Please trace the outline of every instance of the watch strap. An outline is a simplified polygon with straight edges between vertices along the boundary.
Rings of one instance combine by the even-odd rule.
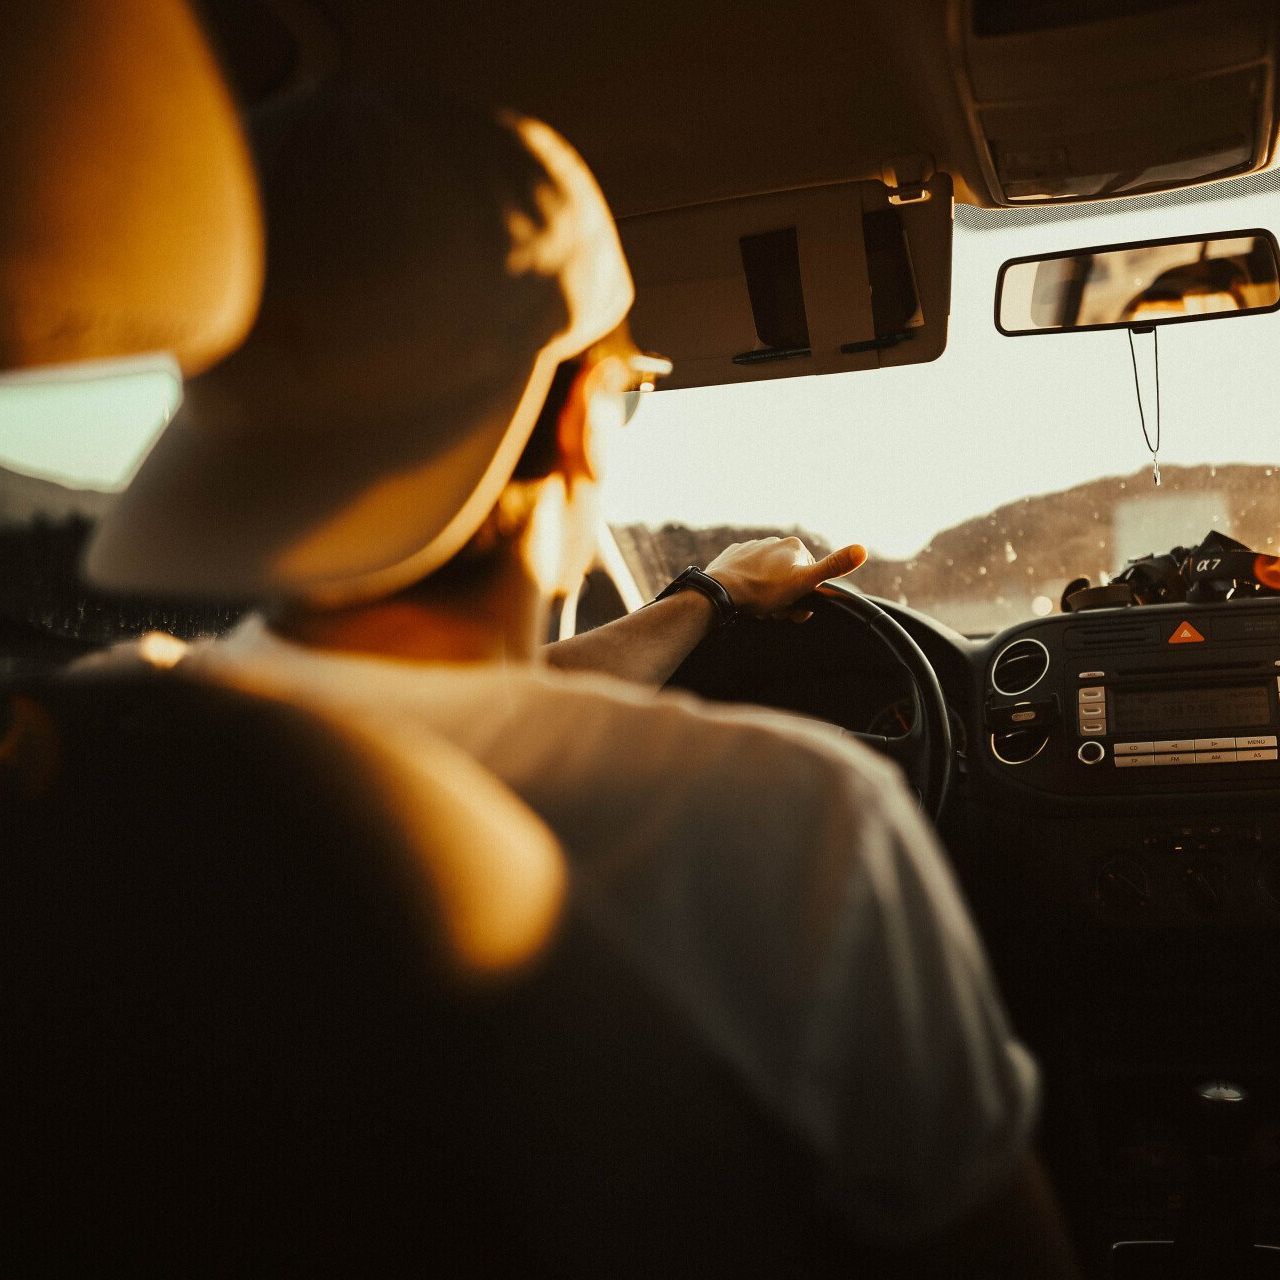
[[[654,603],[685,590],[695,590],[705,597],[713,604],[718,627],[730,625],[737,617],[737,609],[729,593],[720,582],[699,567],[690,565],[683,570],[672,582],[654,597]]]

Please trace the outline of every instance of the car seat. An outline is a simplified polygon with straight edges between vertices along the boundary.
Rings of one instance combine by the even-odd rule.
[[[825,1274],[852,1266],[848,1231],[825,1197],[816,1157],[761,1110],[743,1085],[601,939],[571,903],[535,960],[481,975],[456,964],[430,872],[476,838],[544,848],[545,830],[514,807],[495,825],[483,789],[451,794],[447,772],[433,803],[473,808],[424,840],[399,818],[362,747],[303,710],[146,668],[39,679],[9,689],[0,725],[0,929],[6,1230],[0,1245],[6,1275],[448,1274],[462,1276]]]

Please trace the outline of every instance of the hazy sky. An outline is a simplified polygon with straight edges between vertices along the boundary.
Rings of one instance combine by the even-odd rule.
[[[1003,338],[991,320],[994,281],[1000,262],[1011,256],[1133,238],[1280,224],[1280,195],[1257,195],[1000,231],[956,230],[951,328],[947,350],[937,362],[904,368],[665,393],[648,398],[611,459],[605,506],[612,521],[804,525],[834,542],[859,540],[886,556],[909,556],[937,531],[1018,497],[1061,489],[1103,475],[1128,473],[1150,463],[1138,423],[1128,345],[1124,332]],[[1269,316],[1167,328],[1160,334],[1164,460],[1171,463],[1280,461],[1280,313]],[[0,463],[97,488],[123,484],[175,400],[173,381],[161,373],[57,387],[0,387]]]

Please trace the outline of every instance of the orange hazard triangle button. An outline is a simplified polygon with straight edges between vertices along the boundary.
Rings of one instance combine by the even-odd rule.
[[[1198,630],[1187,621],[1183,621],[1168,640],[1168,644],[1179,644],[1204,642],[1205,638]]]

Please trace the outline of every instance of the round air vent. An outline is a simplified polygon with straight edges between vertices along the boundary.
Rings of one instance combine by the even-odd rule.
[[[997,760],[1006,765],[1018,765],[1027,763],[1036,758],[1044,748],[1050,736],[1042,730],[1019,729],[990,735],[990,748]]]
[[[1050,659],[1046,647],[1039,640],[1024,638],[1010,643],[999,654],[992,665],[991,682],[997,692],[1007,696],[1015,696],[1025,693],[1037,684],[1048,670]]]

